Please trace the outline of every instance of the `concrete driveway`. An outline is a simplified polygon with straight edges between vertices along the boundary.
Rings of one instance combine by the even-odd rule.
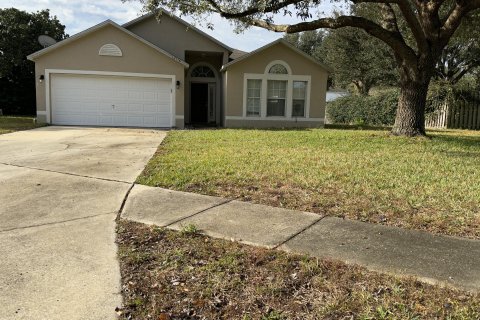
[[[115,319],[115,307],[121,305],[119,268],[116,256],[115,233],[115,219],[127,192],[165,136],[165,132],[156,130],[101,128],[48,127],[33,130],[0,135],[0,303],[0,319]]]

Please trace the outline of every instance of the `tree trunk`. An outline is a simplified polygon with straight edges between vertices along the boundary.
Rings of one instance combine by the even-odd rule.
[[[402,83],[401,87],[397,113],[394,126],[392,130],[392,134],[412,137],[415,136],[426,136],[425,127],[425,110],[427,94],[430,81],[430,78],[426,81],[421,82],[407,81]]]
[[[357,90],[358,94],[363,96],[367,96],[369,92],[369,88],[367,87],[363,81],[359,80],[354,80],[353,82]]]

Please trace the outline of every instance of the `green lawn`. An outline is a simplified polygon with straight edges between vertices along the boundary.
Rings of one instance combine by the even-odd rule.
[[[13,132],[15,131],[32,129],[40,126],[42,126],[34,123],[34,119],[31,117],[16,117],[4,116],[0,116],[0,134],[4,134]]]
[[[456,131],[430,132],[431,139],[415,139],[390,136],[387,131],[375,130],[350,130],[328,129],[302,130],[209,130],[171,131],[137,182],[143,184],[211,195],[230,197],[270,205],[350,218],[365,221],[480,239],[480,132]]]

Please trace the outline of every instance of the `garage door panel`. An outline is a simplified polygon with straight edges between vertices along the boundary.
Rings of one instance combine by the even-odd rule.
[[[114,122],[113,121],[113,116],[107,115],[101,115],[98,117],[99,121],[98,123],[99,125],[112,126]]]
[[[118,126],[153,127],[171,127],[172,116],[171,111],[172,98],[171,79],[105,76],[89,75],[61,75],[53,74],[51,78],[51,99],[52,123],[56,124]]]
[[[82,118],[83,118],[83,122],[82,125],[99,125],[99,119],[97,115],[86,115],[88,116],[83,115]]]

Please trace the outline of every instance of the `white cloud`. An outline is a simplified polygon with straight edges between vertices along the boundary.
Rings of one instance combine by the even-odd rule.
[[[123,2],[120,0],[78,0],[74,1],[68,0],[0,0],[0,8],[13,7],[30,12],[49,8],[51,13],[57,16],[61,22],[66,25],[67,33],[72,35],[101,22],[107,19],[110,19],[120,24],[122,24],[135,18],[143,13],[141,4],[137,1],[131,1]],[[232,47],[248,51],[253,50],[270,42],[282,36],[283,35],[258,28],[252,28],[238,35],[233,31],[234,27],[227,21],[218,16],[211,16],[210,21],[214,26],[214,30],[209,30],[203,25],[196,26],[214,37]],[[294,18],[279,16],[278,18],[281,23],[292,23],[298,21]],[[331,12],[332,8],[329,4],[318,9],[319,14],[323,11]],[[191,23],[193,20],[187,17],[181,17]]]

